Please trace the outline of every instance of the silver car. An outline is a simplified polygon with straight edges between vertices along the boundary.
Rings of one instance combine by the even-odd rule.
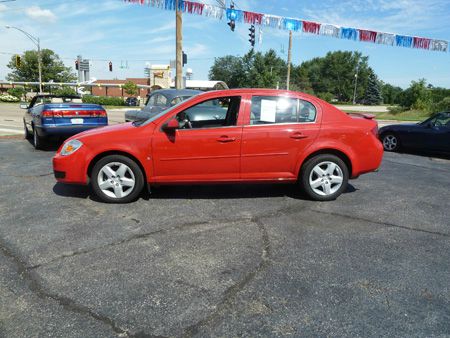
[[[130,110],[125,113],[125,121],[128,122],[135,121],[146,120],[152,116],[178,103],[198,94],[202,92],[198,90],[180,89],[181,90],[173,89],[154,90],[148,97],[144,107],[140,110]]]

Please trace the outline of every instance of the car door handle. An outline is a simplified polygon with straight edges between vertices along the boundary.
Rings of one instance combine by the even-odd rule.
[[[224,135],[224,136],[219,137],[217,140],[219,142],[223,143],[232,142],[236,140],[236,138],[229,137]]]
[[[291,133],[290,138],[296,139],[300,139],[307,138],[308,136],[301,133],[301,132],[297,132],[292,134]]]

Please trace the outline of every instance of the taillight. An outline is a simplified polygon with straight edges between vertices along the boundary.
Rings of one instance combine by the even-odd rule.
[[[41,115],[43,117],[49,118],[53,118],[54,114],[53,113],[55,112],[51,111],[43,111]]]
[[[94,111],[90,111],[92,116],[97,117],[106,117],[107,115],[105,110],[92,110]]]
[[[47,112],[50,113],[52,117],[60,118],[64,117],[68,118],[79,117],[106,117],[107,115],[105,110],[59,110],[51,112]]]

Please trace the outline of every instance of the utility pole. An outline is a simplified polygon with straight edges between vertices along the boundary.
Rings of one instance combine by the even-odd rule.
[[[286,85],[286,89],[289,90],[290,82],[290,77],[291,59],[292,41],[292,32],[290,29],[289,34],[289,43],[288,52],[287,71],[287,76]]]
[[[182,73],[183,63],[182,40],[182,14],[179,8],[179,1],[181,0],[176,0],[176,66],[175,89],[183,89],[183,80]]]
[[[358,76],[359,66],[359,62],[356,67],[355,80],[354,92],[353,97],[353,104],[356,104],[356,96],[357,84]]]
[[[40,95],[43,91],[42,84],[42,59],[40,45],[40,40],[41,39],[37,38],[38,60],[38,67],[39,81],[39,85]]]

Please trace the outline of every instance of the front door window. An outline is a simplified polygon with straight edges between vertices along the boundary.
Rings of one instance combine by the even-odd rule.
[[[232,96],[230,97],[226,97],[213,99],[202,102],[177,114],[176,118],[180,123],[180,129],[190,129],[213,128],[227,127],[236,125],[237,121],[240,104],[240,96]]]

